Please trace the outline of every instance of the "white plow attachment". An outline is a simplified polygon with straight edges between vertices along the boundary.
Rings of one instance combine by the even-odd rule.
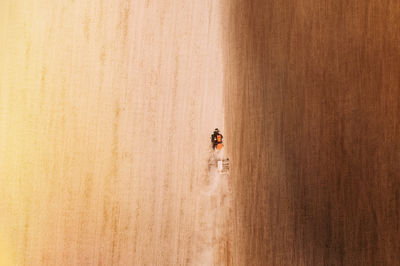
[[[225,159],[221,160],[217,160],[212,162],[210,162],[210,166],[216,166],[219,173],[224,174],[229,172],[229,159]]]

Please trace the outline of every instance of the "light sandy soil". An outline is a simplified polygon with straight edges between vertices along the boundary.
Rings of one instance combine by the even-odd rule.
[[[209,172],[210,135],[215,127],[223,128],[222,28],[219,1],[184,1],[180,0],[160,1],[0,1],[0,241],[0,265],[224,265],[230,260],[231,244],[229,240],[230,186],[227,178]]]

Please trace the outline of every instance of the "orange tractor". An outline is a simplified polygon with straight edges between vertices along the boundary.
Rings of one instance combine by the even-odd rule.
[[[219,150],[222,150],[223,146],[223,137],[218,128],[216,128],[211,136],[211,140],[214,151],[215,149]]]
[[[228,158],[224,158],[224,152],[222,151],[223,147],[223,137],[218,128],[216,128],[211,136],[211,141],[214,151],[211,156],[209,161],[209,165],[212,167],[216,166],[219,173],[222,174],[228,174],[229,172],[229,160]]]

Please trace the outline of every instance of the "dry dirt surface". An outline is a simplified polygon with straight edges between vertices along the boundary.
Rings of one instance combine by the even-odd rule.
[[[0,1],[0,236],[0,265],[223,265],[229,256],[225,217],[229,212],[229,180],[209,173],[210,136],[215,127],[223,128],[222,26],[219,1],[113,1],[21,1]]]

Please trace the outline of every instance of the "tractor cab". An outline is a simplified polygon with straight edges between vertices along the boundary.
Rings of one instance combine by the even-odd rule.
[[[216,128],[211,136],[211,140],[213,148],[214,149],[221,150],[223,147],[223,137],[218,128]]]

